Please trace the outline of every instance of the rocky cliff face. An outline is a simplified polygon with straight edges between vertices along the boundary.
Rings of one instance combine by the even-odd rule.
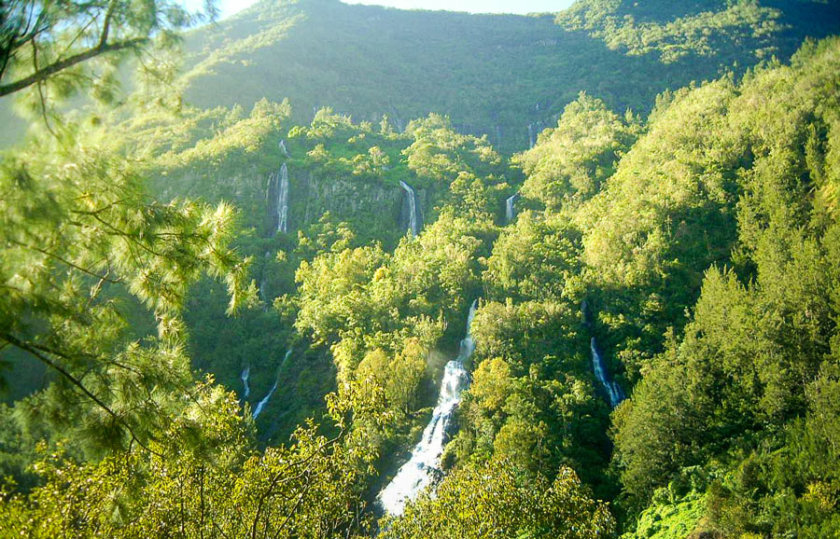
[[[394,242],[408,230],[410,212],[408,200],[401,186],[372,179],[353,177],[327,176],[322,172],[301,168],[288,164],[288,204],[287,233],[294,234],[317,222],[328,211],[336,221],[350,222],[355,233],[371,239],[379,239],[387,243]],[[158,177],[155,182],[159,200],[169,200],[179,197],[195,198],[200,197],[209,202],[227,201],[240,208],[243,226],[255,226],[263,237],[272,237],[278,230],[279,179],[277,167],[268,168],[254,165],[233,173],[220,171],[192,170]],[[421,216],[425,220],[431,207],[432,193],[423,189],[417,189],[416,194]]]
[[[319,221],[324,214],[329,212],[335,220],[350,222],[357,233],[378,237],[383,239],[401,236],[407,228],[408,203],[400,186],[366,179],[337,177],[325,177],[317,172],[297,169],[289,166],[289,207],[288,232],[293,233]],[[277,197],[267,196],[263,229],[267,235],[271,235],[277,230],[270,225],[276,223]],[[425,203],[425,193],[417,192],[421,208]],[[269,176],[265,181],[271,181]]]

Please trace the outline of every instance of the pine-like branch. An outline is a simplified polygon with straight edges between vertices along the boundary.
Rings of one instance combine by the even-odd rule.
[[[140,37],[113,43],[101,42],[96,46],[74,55],[45,66],[28,76],[6,85],[0,85],[0,97],[14,93],[35,84],[43,83],[50,77],[68,68],[101,55],[122,50],[138,47],[149,42],[148,37]]]

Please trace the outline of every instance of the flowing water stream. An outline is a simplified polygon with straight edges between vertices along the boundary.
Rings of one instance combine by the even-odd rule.
[[[421,218],[419,212],[419,207],[415,190],[401,179],[399,184],[406,193],[409,205],[409,229],[414,237],[418,236],[421,224]]]
[[[247,366],[242,372],[240,377],[243,383],[243,401],[249,397],[250,393],[249,379],[250,373],[250,366]]]
[[[271,397],[277,388],[278,386],[280,375],[293,350],[290,347],[287,351],[278,369],[274,384],[273,385],[268,393],[257,405],[252,414],[252,419],[256,419],[260,415],[264,408],[268,403]]]
[[[277,207],[278,221],[277,232],[281,232],[286,233],[288,228],[288,219],[289,179],[287,164],[284,162],[281,167],[280,173],[278,199]]]
[[[505,210],[506,224],[510,224],[515,217],[515,203],[521,195],[518,192],[511,196],[506,199],[506,205]]]
[[[379,494],[378,501],[387,513],[396,516],[402,513],[407,501],[414,500],[420,492],[430,485],[439,471],[440,458],[443,452],[447,431],[450,426],[462,392],[468,384],[468,374],[463,363],[474,353],[475,345],[470,332],[470,328],[477,306],[477,299],[471,305],[467,322],[466,334],[461,343],[458,356],[446,364],[437,403],[430,421],[424,431],[420,441],[413,450],[410,459],[399,470],[393,479]]]
[[[590,346],[594,373],[608,395],[611,407],[615,408],[625,397],[619,385],[613,380],[610,377],[603,359],[598,350],[596,339],[592,337],[590,342]]]

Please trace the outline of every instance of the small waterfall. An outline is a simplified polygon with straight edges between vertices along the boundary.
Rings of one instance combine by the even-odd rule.
[[[534,127],[532,123],[529,123],[528,126],[529,145],[529,149],[533,148],[535,144],[534,131]]]
[[[416,191],[404,181],[400,180],[400,185],[405,192],[407,197],[409,208],[409,217],[408,215],[409,229],[414,237],[418,236],[422,223],[422,219],[420,215],[420,211]]]
[[[623,392],[620,387],[615,381],[610,379],[606,366],[598,350],[595,337],[591,337],[590,346],[594,373],[608,395],[611,407],[615,408],[619,403],[625,399]]]
[[[267,404],[278,385],[280,379],[276,379],[272,387],[267,395],[260,401],[255,409],[252,414],[252,419],[256,419],[260,414],[264,408]]]
[[[279,189],[277,207],[277,215],[278,221],[277,232],[287,233],[289,186],[288,168],[284,161],[280,170]]]
[[[269,401],[271,397],[277,388],[279,383],[279,377],[284,367],[292,353],[293,349],[291,348],[287,350],[287,351],[278,369],[275,381],[272,387],[268,393],[258,404],[252,414],[252,419],[256,419],[260,414]]]
[[[387,513],[396,516],[401,515],[407,501],[414,500],[421,491],[430,485],[438,471],[439,461],[444,449],[445,438],[463,390],[468,385],[468,374],[463,364],[473,353],[475,346],[470,330],[477,306],[477,299],[470,307],[465,336],[461,342],[458,356],[446,364],[438,400],[431,419],[424,431],[420,441],[413,450],[410,459],[399,470],[393,479],[379,494],[378,502]]]
[[[506,209],[505,214],[506,220],[506,224],[510,224],[515,217],[515,210],[514,203],[519,199],[520,195],[518,192],[511,196],[506,199]]]
[[[278,145],[278,147],[280,151],[285,157],[289,157],[289,153],[288,152],[285,144],[285,140],[281,139]]]
[[[249,397],[250,393],[249,379],[250,373],[250,366],[247,366],[242,372],[240,377],[243,383],[243,395],[242,399],[245,400]]]

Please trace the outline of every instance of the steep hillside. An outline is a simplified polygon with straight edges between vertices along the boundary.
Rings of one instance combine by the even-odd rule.
[[[399,130],[411,119],[433,112],[449,115],[459,131],[486,135],[502,151],[526,149],[538,130],[553,124],[563,109],[582,89],[603,99],[614,110],[648,111],[654,97],[665,88],[676,88],[715,77],[730,67],[739,71],[774,54],[784,60],[794,52],[805,36],[821,37],[840,29],[840,12],[835,4],[786,0],[729,2],[709,0],[675,4],[667,2],[580,1],[560,16],[473,15],[447,12],[404,11],[368,6],[348,6],[334,0],[266,0],[226,22],[194,32],[188,40],[187,100],[200,106],[240,104],[247,107],[264,97],[277,101],[290,98],[296,123],[309,123],[315,110],[327,105],[358,120],[378,121],[386,113]]]

